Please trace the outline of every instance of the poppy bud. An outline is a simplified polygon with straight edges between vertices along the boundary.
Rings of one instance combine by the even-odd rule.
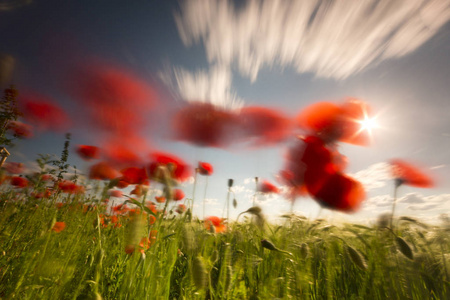
[[[228,187],[231,188],[232,187],[234,182],[233,179],[229,179],[228,182]]]

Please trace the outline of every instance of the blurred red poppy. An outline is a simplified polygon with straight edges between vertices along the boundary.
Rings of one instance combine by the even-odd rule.
[[[34,125],[39,129],[46,130],[53,130],[62,131],[66,130],[69,124],[69,118],[65,111],[60,107],[51,99],[42,95],[34,94],[25,94],[19,97],[19,101],[20,107],[26,121]]]
[[[28,186],[29,185],[29,181],[26,178],[17,176],[13,176],[12,178],[11,176],[11,182],[10,180],[11,185],[12,185],[19,188],[23,188]]]
[[[186,205],[182,204],[180,204],[176,207],[175,211],[180,214],[184,213],[187,209]]]
[[[199,174],[206,176],[208,176],[212,175],[213,171],[213,169],[212,165],[206,162],[199,162],[198,166],[198,170]]]
[[[268,193],[279,193],[280,191],[278,187],[266,180],[263,180],[263,181],[259,183],[257,188],[258,192],[270,194]]]
[[[155,199],[157,203],[165,203],[166,199],[164,196],[155,196]]]
[[[145,168],[131,167],[130,167],[120,171],[122,175],[121,180],[126,182],[130,184],[141,184],[145,181],[147,180],[147,174]]]
[[[108,163],[106,162],[100,162],[90,167],[89,176],[90,179],[101,180],[108,180],[113,179],[119,176],[119,172]]]
[[[348,98],[344,103],[340,105],[328,102],[320,102],[312,104],[303,110],[297,117],[297,124],[303,128],[311,131],[326,143],[330,143],[339,141],[356,145],[367,146],[370,142],[370,132],[361,128],[361,122],[369,118],[370,110],[369,106],[365,103],[357,99],[352,98]]]
[[[9,121],[7,126],[7,130],[9,131],[15,136],[19,138],[31,138],[33,135],[32,131],[32,127],[30,125],[17,121]]]
[[[204,223],[206,229],[209,230],[213,229],[215,233],[220,233],[226,231],[226,226],[223,222],[223,219],[220,218],[216,216],[210,216],[205,218]]]
[[[263,107],[251,106],[242,108],[239,112],[240,135],[244,138],[245,143],[249,141],[254,145],[267,145],[276,143],[286,139],[291,134],[292,124],[291,120],[280,111],[274,109]]]
[[[58,232],[58,233],[64,230],[66,226],[65,222],[56,222],[53,227],[52,229],[54,232]]]
[[[117,188],[121,189],[125,188],[129,186],[129,183],[125,181],[121,180],[120,179],[116,185]]]
[[[4,164],[4,167],[7,172],[11,174],[18,174],[23,173],[25,169],[25,165],[23,163],[13,162],[8,162]]]
[[[94,146],[84,145],[78,145],[76,149],[77,154],[83,159],[88,161],[94,159],[96,159],[100,157],[100,148]]]
[[[322,206],[331,209],[346,212],[355,212],[360,206],[365,197],[365,192],[361,183],[346,175],[339,173],[335,173],[335,174],[328,176],[326,181],[320,189],[311,194],[314,199]]]
[[[296,145],[289,151],[287,158],[287,164],[284,171],[291,175],[290,181],[292,186],[300,187],[305,186],[309,193],[315,193],[322,187],[328,176],[335,173],[337,171],[338,167],[334,164],[332,152],[320,138],[312,136],[309,136],[305,138],[300,138]]]
[[[133,194],[139,197],[140,196],[143,194],[143,189],[141,185],[137,185],[130,193],[132,196]]]
[[[161,175],[158,172],[158,166],[166,166],[171,173],[172,178],[181,181],[187,180],[191,175],[191,170],[189,166],[185,162],[179,158],[173,155],[165,153],[159,152],[155,152],[151,155],[154,161],[149,165],[149,173],[151,178],[161,179]]]
[[[390,161],[391,168],[391,172],[393,177],[398,180],[398,184],[405,184],[421,188],[429,188],[434,186],[433,179],[423,171],[417,167],[408,162],[398,159],[394,159]]]
[[[186,194],[182,191],[184,190],[178,189],[174,189],[173,192],[173,200],[175,201],[179,201],[183,199],[184,199],[185,195]]]
[[[66,193],[75,194],[79,194],[84,192],[84,187],[78,185],[72,181],[66,180],[65,180],[58,183],[58,187],[62,192]]]
[[[185,107],[178,111],[174,116],[172,124],[176,139],[200,146],[209,147],[222,147],[228,145],[234,133],[233,130],[236,126],[238,119],[236,115],[232,112],[216,106],[210,103],[192,102]]]
[[[123,196],[123,195],[122,191],[118,190],[109,190],[108,193],[110,196],[119,198]]]

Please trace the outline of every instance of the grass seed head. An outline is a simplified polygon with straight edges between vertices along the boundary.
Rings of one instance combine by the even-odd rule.
[[[195,285],[198,290],[204,289],[207,283],[207,273],[205,265],[203,259],[199,256],[198,256],[194,258],[192,265],[192,277]]]
[[[263,247],[272,251],[279,251],[279,249],[271,242],[265,239],[261,240],[261,243],[262,247]]]
[[[400,237],[396,236],[396,241],[399,251],[404,255],[411,260],[415,259],[414,258],[412,250],[405,240]]]
[[[362,270],[366,270],[367,269],[367,265],[364,259],[360,253],[356,250],[353,248],[349,246],[346,246],[346,248],[353,263]]]
[[[309,248],[308,250],[308,245],[306,243],[302,243],[301,245],[300,252],[302,259],[306,259],[307,255],[308,257]]]

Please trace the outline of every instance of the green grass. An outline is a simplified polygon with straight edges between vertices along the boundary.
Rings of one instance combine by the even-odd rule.
[[[449,227],[426,226],[411,219],[398,220],[395,233],[387,229],[350,224],[330,225],[324,220],[313,221],[292,216],[283,225],[254,223],[256,217],[248,214],[241,216],[239,223],[232,223],[226,233],[210,233],[198,219],[189,220],[189,215],[168,214],[166,218],[159,218],[152,226],[135,215],[120,217],[121,227],[101,224],[101,217],[107,209],[97,201],[79,196],[56,194],[50,199],[32,200],[23,191],[3,190],[0,200],[0,299],[7,299],[398,299],[448,299],[450,295],[449,272]],[[157,237],[147,250],[139,246],[140,238],[150,235],[150,230],[157,230]],[[66,228],[59,233],[52,230],[55,221],[65,222]],[[260,244],[263,238],[272,243],[276,248],[271,250]],[[135,245],[136,251],[132,254],[126,254],[126,245]],[[55,202],[65,202],[64,206],[58,209]],[[407,257],[408,248],[412,251],[413,259]],[[399,244],[397,237],[402,239],[407,244]],[[94,208],[86,209],[88,204],[94,204]]]

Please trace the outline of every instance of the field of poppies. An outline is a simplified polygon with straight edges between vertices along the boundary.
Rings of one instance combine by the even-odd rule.
[[[244,209],[236,220],[229,219],[230,197],[226,199],[226,219],[215,216],[200,217],[192,213],[193,203],[204,203],[204,199],[191,199],[178,184],[189,178],[194,178],[194,191],[198,176],[214,176],[213,166],[206,162],[186,162],[171,153],[152,151],[149,161],[137,163],[135,154],[128,149],[87,145],[70,146],[71,136],[67,134],[61,156],[40,155],[36,162],[39,169],[30,172],[23,163],[6,160],[9,154],[5,147],[1,147],[0,199],[0,299],[447,299],[450,295],[449,267],[450,253],[450,219],[443,217],[440,225],[430,225],[406,216],[396,216],[395,211],[397,188],[403,185],[425,188],[434,186],[433,179],[414,165],[401,159],[390,160],[392,176],[395,180],[392,214],[380,216],[376,225],[370,227],[357,224],[330,224],[324,219],[311,220],[291,213],[284,215],[279,223],[268,223],[263,210],[257,206]],[[370,132],[364,125],[370,110],[364,102],[356,99],[348,99],[340,104],[321,102],[308,107],[298,115],[295,121],[305,134],[297,136],[288,151],[277,184],[264,180],[258,182],[256,193],[284,193],[285,201],[295,201],[298,197],[309,196],[324,208],[346,212],[356,212],[366,197],[363,185],[345,173],[347,158],[339,153],[337,145],[342,142],[366,146],[370,141]],[[181,109],[173,124],[181,139],[202,146],[217,146],[234,138],[251,137],[259,143],[278,141],[290,135],[291,121],[267,108],[245,108],[238,113],[225,111],[211,105],[197,103]],[[17,120],[22,117],[31,123],[48,126],[49,114],[61,115],[59,109],[43,100],[24,100],[16,106],[17,90],[8,88],[2,100],[1,113],[2,124],[1,143],[11,151],[13,139],[30,137],[32,127]],[[85,176],[73,169],[68,162],[72,152],[91,163]],[[118,105],[102,115],[107,119],[127,112],[128,106]],[[119,122],[102,129],[119,134],[133,129]],[[233,191],[233,180],[229,179],[227,188],[229,196]],[[122,83],[126,78],[111,76]]]

